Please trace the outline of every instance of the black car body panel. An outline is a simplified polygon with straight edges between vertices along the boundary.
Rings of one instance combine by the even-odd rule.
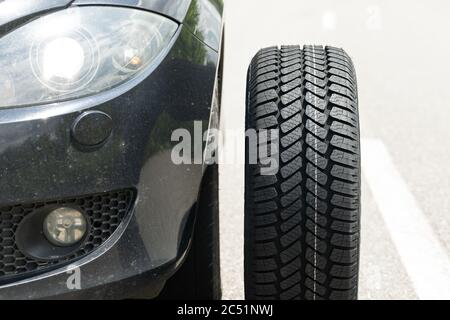
[[[31,1],[23,0],[7,0],[0,2],[0,27],[4,26],[11,23],[19,20],[20,21],[25,18],[34,16],[35,15],[46,11],[53,10],[61,9],[69,6],[72,0],[35,0]]]
[[[198,9],[202,0],[95,1],[78,0],[70,5],[96,4],[134,6],[163,14],[181,22],[188,21],[188,25],[181,23],[169,46],[146,74],[126,84],[96,95],[65,102],[16,108],[0,109],[0,215],[2,207],[64,199],[109,191],[132,188],[136,190],[136,200],[130,213],[106,242],[91,253],[64,266],[19,276],[12,281],[4,281],[0,272],[0,299],[51,298],[118,298],[134,296],[142,290],[147,297],[156,296],[170,275],[176,271],[186,254],[193,231],[196,201],[201,188],[204,165],[175,165],[171,160],[171,151],[175,142],[171,142],[171,132],[180,127],[193,132],[193,121],[202,121],[204,130],[208,129],[220,57],[220,37],[222,30],[222,12],[217,9],[213,19],[204,19]],[[84,149],[74,142],[72,128],[74,121],[85,112],[94,110],[106,113],[112,120],[113,135],[103,144],[93,149]],[[80,267],[83,289],[74,291],[67,287],[68,270]],[[27,10],[25,15],[63,8],[71,1],[46,1],[54,7],[36,5],[35,12]],[[0,21],[4,24],[20,19],[17,13]]]
[[[220,51],[220,42],[222,34],[222,18],[224,9],[222,0],[192,0],[190,8],[182,23],[187,27],[203,42],[216,51]]]

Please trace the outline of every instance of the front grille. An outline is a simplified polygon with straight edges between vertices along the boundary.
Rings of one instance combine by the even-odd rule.
[[[72,262],[92,252],[106,241],[113,233],[131,210],[135,197],[135,191],[131,188],[126,190],[116,191],[67,199],[14,205],[12,206],[0,207],[0,283],[11,278],[24,277],[59,267]],[[68,256],[55,260],[45,261],[36,259],[28,256],[18,248],[16,241],[16,232],[21,222],[26,216],[46,207],[55,205],[60,206],[76,206],[82,209],[90,223],[90,229],[85,241],[79,249]],[[38,229],[42,226],[36,226]]]

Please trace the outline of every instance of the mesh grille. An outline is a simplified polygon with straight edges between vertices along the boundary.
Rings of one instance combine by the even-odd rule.
[[[117,228],[127,214],[129,213],[135,198],[135,194],[134,190],[130,189],[68,199],[53,201],[39,202],[23,205],[24,204],[4,207],[0,207],[0,280],[20,275],[25,277],[26,273],[41,271],[57,267],[64,264],[72,262],[90,253],[107,240]],[[46,261],[40,261],[24,255],[17,246],[15,239],[15,233],[21,221],[28,215],[39,209],[53,205],[63,206],[68,205],[75,205],[83,210],[88,218],[91,226],[85,242],[79,250],[68,256],[58,260]]]

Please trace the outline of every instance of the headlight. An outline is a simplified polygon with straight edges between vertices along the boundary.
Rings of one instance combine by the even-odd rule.
[[[176,23],[164,17],[151,13],[134,9],[114,7],[79,7],[60,11],[35,20],[12,32],[0,39],[0,108],[53,102],[77,98],[97,93],[117,86],[139,75],[162,53],[179,27]]]

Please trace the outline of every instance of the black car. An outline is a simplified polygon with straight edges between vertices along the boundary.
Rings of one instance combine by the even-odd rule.
[[[43,298],[76,299],[158,298],[165,299],[221,299],[218,190],[218,137],[224,45],[223,0],[4,0],[0,5],[0,299],[32,299]],[[248,299],[357,299],[360,225],[360,153],[357,85],[353,62],[343,49],[327,46],[283,46],[263,49],[256,54],[248,70],[246,104],[241,106],[246,115],[245,212],[245,292]],[[179,148],[185,141],[194,144]]]
[[[223,1],[219,0],[41,0],[27,1],[8,0],[0,2],[0,205],[0,299],[49,298],[152,298],[160,294],[166,281],[178,270],[177,275],[160,296],[183,298],[219,298],[217,199],[217,167],[198,164],[175,165],[171,160],[172,146],[171,133],[178,128],[193,130],[194,121],[202,122],[204,130],[217,126],[221,88],[222,24]]]

